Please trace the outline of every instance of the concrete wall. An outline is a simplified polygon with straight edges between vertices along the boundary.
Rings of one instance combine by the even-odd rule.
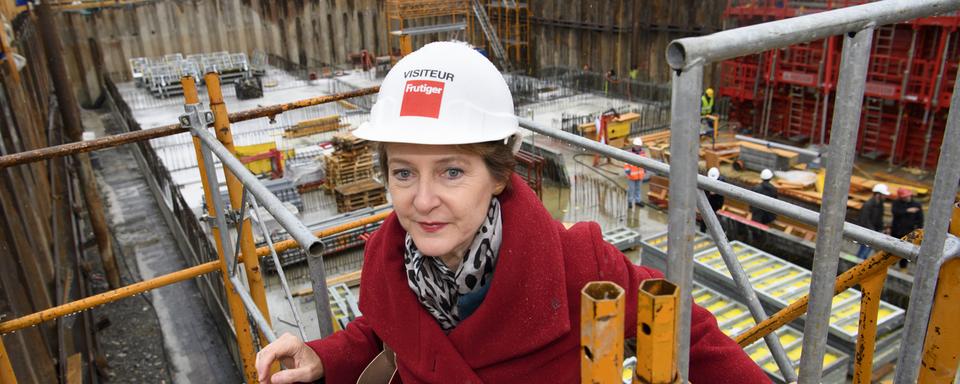
[[[72,79],[77,82],[82,100],[89,101],[96,81],[91,46],[95,40],[101,50],[106,71],[117,79],[129,79],[127,59],[134,57],[154,57],[177,52],[186,54],[220,51],[253,53],[257,49],[307,67],[316,68],[332,63],[347,63],[349,52],[359,52],[362,48],[385,54],[386,36],[383,1],[371,0],[173,0],[167,1],[147,2],[133,6],[100,9],[92,12],[72,12],[63,14],[61,23],[64,40],[64,52],[71,67]]]
[[[347,63],[351,52],[367,49],[379,55],[387,54],[385,0],[167,0],[92,11],[64,13],[62,19],[65,52],[80,100],[88,103],[99,96],[95,67],[97,54],[91,47],[95,41],[102,51],[104,70],[116,79],[129,79],[127,59],[134,57],[153,57],[176,52],[187,54],[220,51],[251,53],[260,50],[310,68]],[[664,58],[665,47],[673,39],[713,31],[720,28],[725,1],[679,0],[530,0],[532,15],[531,41],[535,65],[539,67],[563,66],[579,68],[586,64],[599,73],[613,68],[623,77],[634,63],[640,66],[642,81],[669,82],[670,74]],[[707,83],[713,83],[713,68],[707,68],[705,76]],[[419,38],[414,41],[418,47],[427,41]]]
[[[593,71],[604,72],[612,68],[621,76],[625,76],[634,63],[640,66],[640,81],[669,82],[670,74],[665,58],[666,45],[673,39],[707,33],[720,29],[726,1],[680,0],[531,0],[531,10],[535,18],[532,28],[534,51],[540,66],[545,67],[554,66],[581,67],[587,63]],[[705,75],[708,84],[713,82],[713,68],[707,68]]]

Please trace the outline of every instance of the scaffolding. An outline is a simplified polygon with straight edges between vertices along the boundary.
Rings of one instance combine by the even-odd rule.
[[[418,46],[423,44],[415,44],[414,40],[417,36],[446,35],[447,39],[461,37],[464,41],[470,34],[472,26],[469,14],[470,10],[469,0],[388,0],[386,4],[387,18],[387,45],[388,53],[394,62],[414,50],[414,45]],[[425,40],[417,43],[425,43]]]
[[[489,19],[506,53],[506,60],[511,61],[513,68],[531,68],[532,50],[530,46],[531,20],[532,14],[528,3],[524,2],[501,0],[489,1],[484,4]],[[491,49],[492,42],[488,40],[486,44],[487,50]]]
[[[953,13],[914,19],[877,28],[872,40],[865,92],[856,147],[857,154],[866,158],[887,160],[889,164],[931,169],[936,166],[939,148],[960,57],[960,15]],[[828,142],[837,89],[841,50],[840,36],[833,36],[825,39],[799,43],[788,47],[730,59],[722,63],[719,94],[731,100],[730,120],[761,137],[778,137],[797,144],[824,144]],[[724,14],[730,25],[742,26],[831,10],[867,2],[862,0],[791,1],[787,0],[730,0]]]

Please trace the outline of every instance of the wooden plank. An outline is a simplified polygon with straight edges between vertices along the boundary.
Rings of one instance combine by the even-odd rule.
[[[82,366],[83,368],[81,353],[75,353],[67,358],[66,383],[68,384],[82,384]]]

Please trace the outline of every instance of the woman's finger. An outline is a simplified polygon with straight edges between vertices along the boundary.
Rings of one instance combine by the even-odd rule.
[[[310,382],[314,380],[311,376],[310,368],[305,367],[283,370],[274,374],[270,378],[270,382],[273,384],[284,384],[300,382]]]

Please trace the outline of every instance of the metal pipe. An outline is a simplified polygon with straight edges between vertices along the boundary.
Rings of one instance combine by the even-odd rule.
[[[817,158],[823,155],[819,152],[805,149],[792,146],[755,138],[738,134],[734,136],[738,140],[745,141],[765,146],[769,148],[773,148],[782,149]]]
[[[188,132],[189,131],[178,124],[172,124],[167,126],[101,137],[91,140],[74,142],[11,154],[0,157],[0,168],[4,168],[17,165],[80,153],[89,152],[110,147]]]
[[[624,290],[618,285],[612,282],[604,281],[595,281],[587,284],[581,291],[580,337],[581,345],[580,357],[581,367],[581,383],[609,383],[618,382],[622,374],[624,329],[625,299]]]
[[[293,298],[282,266],[273,244],[270,234],[267,229],[259,214],[259,206],[255,198],[251,201],[253,205],[253,213],[270,250],[273,262],[276,267],[277,272],[281,285],[294,317],[298,331],[302,340],[306,340],[306,337],[299,310],[296,306]]]
[[[17,384],[16,376],[11,364],[10,356],[7,352],[3,343],[2,338],[0,338],[0,382],[5,383],[13,384]]]
[[[220,265],[220,274],[225,288],[224,291],[237,342],[238,353],[241,363],[244,376],[248,382],[255,382],[257,375],[255,367],[255,352],[252,333],[240,297],[232,288],[232,284],[229,279],[230,273],[233,269],[230,258],[226,257],[225,249],[232,249],[223,212],[224,211],[222,199],[219,193],[219,185],[212,156],[209,149],[205,148],[199,138],[195,134],[192,138],[194,146],[206,208],[207,216],[216,219],[216,224],[211,229]],[[199,126],[203,125],[199,109],[199,99],[195,79],[191,76],[186,76],[180,81],[184,90],[186,119],[193,126]]]
[[[776,214],[786,216],[812,226],[818,225],[819,213],[811,210],[768,197],[740,187],[714,180],[702,175],[697,175],[697,187],[709,191],[742,201],[748,204]],[[524,128],[603,155],[615,159],[639,166],[662,175],[670,175],[671,167],[664,163],[616,148],[526,119],[520,118],[520,126]],[[872,248],[889,252],[914,262],[918,253],[918,247],[896,238],[849,223],[843,223],[843,233],[845,237],[870,246]]]
[[[262,277],[259,260],[256,255],[256,248],[253,241],[252,224],[249,218],[242,215],[245,209],[244,200],[247,191],[233,172],[228,172],[225,167],[224,171],[232,212],[241,214],[236,217],[239,225],[237,231],[238,241],[236,245],[240,251],[250,294],[262,314],[269,317],[269,309],[266,299],[265,288]],[[218,73],[210,72],[205,75],[210,108],[214,118],[213,125],[217,138],[224,148],[231,153],[235,153],[232,133],[221,91],[220,77]],[[222,228],[221,233],[226,232],[226,228]],[[230,256],[236,257],[236,253]],[[269,319],[266,324],[270,324]]]
[[[929,317],[941,255],[947,235],[947,229],[957,188],[957,180],[960,180],[960,156],[960,81],[955,81],[946,128],[941,145],[933,191],[924,224],[924,228],[928,233],[920,247],[904,330],[904,340],[911,341],[903,346],[897,364],[896,383],[912,382],[916,379],[920,363],[924,334]]]
[[[960,328],[956,320],[960,318],[960,306],[956,305],[956,297],[960,296],[960,259],[952,259],[947,261],[941,266],[937,284],[936,296],[927,330],[927,336],[924,347],[922,368],[918,378],[918,383],[925,383],[948,384],[953,383],[956,377],[960,355]]]
[[[206,146],[220,159],[223,166],[233,172],[244,186],[249,189],[251,194],[261,202],[265,208],[278,222],[305,250],[309,254],[314,254],[322,251],[322,244],[283,204],[278,198],[274,195],[228,150],[210,133],[204,127],[191,127],[191,131],[195,133]]]
[[[732,249],[716,215],[709,202],[705,193],[702,190],[698,192],[697,207],[710,235],[713,239],[724,262],[756,323],[759,324],[768,318],[750,282],[749,278]],[[770,333],[764,337],[767,345],[786,382],[793,382],[797,380],[796,373],[791,362],[778,337],[775,333]]]
[[[803,351],[800,363],[799,384],[812,384],[820,382],[834,288],[845,219],[847,202],[854,158],[856,141],[863,100],[870,49],[874,30],[870,27],[861,31],[848,33],[844,37],[836,99],[832,124],[826,176],[813,265],[810,295],[811,299],[804,327]]]
[[[672,116],[670,145],[671,149],[670,168],[674,171],[670,175],[668,226],[671,230],[668,234],[668,263],[666,273],[667,278],[679,287],[678,350],[679,354],[677,360],[681,380],[687,380],[689,367],[690,325],[693,299],[691,295],[693,283],[693,243],[695,215],[697,178],[699,117],[699,102],[703,79],[703,66],[696,65],[682,71],[673,71],[672,85],[671,116]]]
[[[29,327],[64,316],[74,314],[101,305],[109,303],[154,289],[207,274],[218,270],[222,264],[219,260],[209,262],[129,285],[75,301],[0,323],[0,334],[5,334]]]
[[[648,279],[641,283],[638,292],[637,319],[637,363],[635,373],[636,382],[654,384],[668,384],[685,382],[678,373],[677,363],[682,354],[679,350],[676,340],[679,332],[677,321],[677,313],[680,293],[678,287],[666,279]]]
[[[2,168],[69,155],[94,151],[111,147],[189,132],[189,129],[185,128],[180,124],[171,124],[154,128],[101,137],[93,140],[81,141],[0,156],[0,168]],[[262,117],[274,117],[279,114],[293,110],[370,94],[377,92],[379,87],[372,87],[344,93],[301,100],[283,104],[252,109],[245,111],[230,113],[228,117],[231,123],[250,120]]]
[[[237,287],[242,287],[243,283],[237,275],[230,278],[234,290],[239,296],[247,312],[258,327],[261,333],[268,343],[272,343],[278,338],[271,328],[267,320],[260,311],[253,299],[247,291]]]
[[[229,121],[233,123],[250,120],[263,117],[267,117],[272,120],[277,115],[288,111],[351,98],[373,94],[379,92],[379,86],[375,86],[331,95],[305,99],[277,105],[262,107],[235,113],[229,115]]]
[[[891,24],[956,10],[960,7],[960,0],[886,0],[769,22],[714,33],[710,35],[675,40],[667,47],[667,61],[674,70],[684,69],[696,65],[702,65],[759,52],[786,47],[796,44],[842,34],[859,31],[869,27]]]
[[[860,282],[861,292],[861,298],[857,340],[855,350],[853,384],[872,384],[874,350],[876,345],[878,312],[884,283],[887,276],[886,270],[882,270],[876,273],[866,277]]]
[[[385,219],[394,211],[389,210],[374,215],[339,225],[314,232],[315,237],[321,238],[337,234],[348,230],[367,225],[372,224]],[[290,239],[273,244],[277,252],[281,252],[298,247],[296,240]],[[271,251],[268,246],[257,248],[257,257],[263,257],[269,255]]]

